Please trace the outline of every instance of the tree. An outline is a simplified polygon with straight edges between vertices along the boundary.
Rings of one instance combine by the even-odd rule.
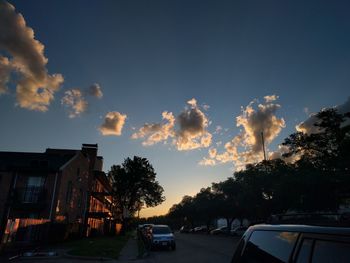
[[[121,165],[113,165],[108,175],[111,178],[113,190],[113,202],[117,211],[121,216],[123,223],[127,223],[127,219],[133,216],[140,208],[140,203],[148,207],[154,207],[162,203],[166,199],[163,195],[164,190],[156,180],[156,174],[153,167],[146,158],[134,156],[133,160],[127,157]]]
[[[314,125],[319,129],[316,133],[307,133],[299,132],[292,134],[284,141],[283,145],[287,146],[290,151],[284,155],[287,157],[299,156],[300,158],[295,164],[294,170],[295,176],[294,181],[296,185],[298,200],[294,205],[298,210],[309,211],[324,211],[328,210],[333,211],[337,210],[344,197],[348,198],[350,191],[350,155],[349,153],[350,139],[349,113],[341,114],[334,108],[323,110],[316,114],[317,119]]]
[[[231,228],[233,220],[238,217],[241,221],[245,214],[245,210],[244,207],[245,203],[244,196],[245,194],[241,185],[232,177],[224,181],[217,183],[212,183],[212,189],[216,197],[217,202],[216,209],[218,216],[226,219],[227,225],[227,231],[229,232]]]

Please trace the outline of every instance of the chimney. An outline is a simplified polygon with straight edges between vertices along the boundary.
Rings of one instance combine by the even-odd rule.
[[[90,163],[90,171],[93,171],[94,168],[97,155],[98,145],[96,144],[82,144],[82,153],[88,156]]]

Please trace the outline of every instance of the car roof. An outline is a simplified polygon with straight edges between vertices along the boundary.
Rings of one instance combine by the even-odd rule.
[[[274,225],[263,224],[259,225],[255,225],[250,227],[249,229],[250,233],[252,231],[260,230],[267,231],[277,231],[296,232],[310,233],[323,234],[330,234],[343,235],[350,236],[350,227],[332,227],[324,226],[302,225]]]
[[[153,227],[170,227],[167,225],[153,225]]]

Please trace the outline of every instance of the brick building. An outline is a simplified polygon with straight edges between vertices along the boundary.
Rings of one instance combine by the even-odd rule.
[[[1,244],[14,243],[32,244],[46,240],[63,239],[73,236],[81,236],[93,234],[105,234],[113,231],[113,220],[111,212],[112,207],[111,196],[111,187],[105,174],[102,170],[103,158],[97,155],[97,144],[84,144],[80,150],[48,149],[43,153],[5,152],[0,152],[0,238]]]

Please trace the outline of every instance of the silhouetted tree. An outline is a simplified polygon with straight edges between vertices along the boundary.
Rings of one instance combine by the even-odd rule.
[[[108,174],[111,179],[113,188],[113,202],[117,210],[121,215],[123,223],[125,223],[125,219],[133,216],[140,208],[140,204],[143,204],[147,207],[154,207],[162,203],[166,199],[163,195],[164,190],[163,189],[156,180],[156,174],[153,167],[146,158],[134,156],[133,160],[127,157],[121,165],[113,165],[109,173]]]
[[[245,207],[247,203],[244,197],[245,193],[243,188],[241,184],[236,181],[233,177],[231,177],[224,181],[217,183],[212,183],[212,189],[216,197],[217,202],[216,209],[216,213],[218,218],[225,218],[228,226],[227,231],[230,231],[232,224],[233,220],[236,218],[240,219],[241,222],[246,213],[247,209]]]

